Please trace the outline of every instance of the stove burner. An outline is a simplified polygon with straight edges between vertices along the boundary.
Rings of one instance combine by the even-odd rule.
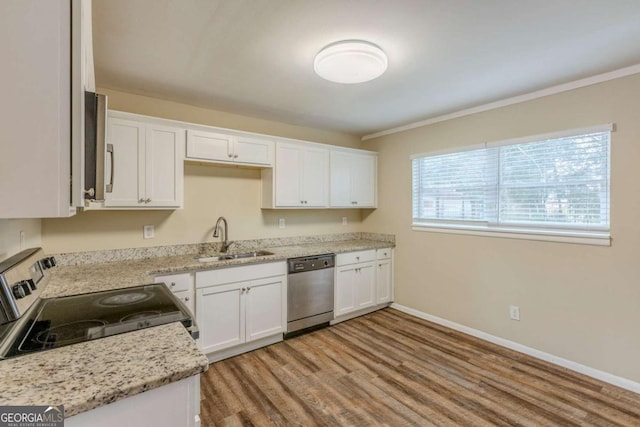
[[[120,320],[120,322],[124,322],[134,320],[139,320],[148,318],[155,317],[161,314],[161,311],[157,310],[155,311],[146,311],[137,313],[133,313],[123,317]]]
[[[142,291],[137,291],[133,292],[126,292],[118,294],[112,295],[99,299],[96,303],[97,305],[110,307],[126,305],[138,303],[151,299],[154,295],[150,292]]]
[[[41,332],[36,335],[35,339],[38,343],[54,345],[69,344],[84,341],[86,338],[88,329],[105,325],[107,322],[99,320],[84,320],[64,324],[50,328]]]

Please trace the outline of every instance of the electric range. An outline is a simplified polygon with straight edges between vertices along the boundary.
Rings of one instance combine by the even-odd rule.
[[[8,358],[56,348],[173,322],[181,322],[195,339],[199,334],[191,314],[181,301],[171,293],[165,284],[150,284],[83,294],[44,299],[38,297],[48,282],[48,269],[55,266],[55,258],[45,258],[41,248],[37,248],[24,251],[0,264],[0,318],[4,324],[0,336],[0,358]]]

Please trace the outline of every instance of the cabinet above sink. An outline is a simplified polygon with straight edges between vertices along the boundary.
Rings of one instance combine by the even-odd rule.
[[[273,147],[274,143],[269,139],[222,133],[199,130],[187,130],[186,160],[190,160],[220,163],[246,165],[250,166],[271,167],[273,164]]]

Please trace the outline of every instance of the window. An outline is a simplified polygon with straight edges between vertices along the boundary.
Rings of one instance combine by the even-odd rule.
[[[580,243],[609,244],[609,160],[611,125],[589,128],[486,144],[481,147],[473,147],[453,152],[412,156],[413,182],[413,229],[428,229],[432,231],[470,231],[481,234],[498,232],[513,237],[569,241]],[[541,236],[560,236],[564,238],[547,238]]]

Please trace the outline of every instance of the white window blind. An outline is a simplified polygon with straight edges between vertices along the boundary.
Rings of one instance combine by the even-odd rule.
[[[565,132],[557,134],[488,144],[484,147],[442,154],[415,155],[412,160],[413,176],[413,225],[446,226],[465,224],[489,228],[571,230],[594,231],[608,231],[610,206],[609,175],[609,161],[611,125]]]

